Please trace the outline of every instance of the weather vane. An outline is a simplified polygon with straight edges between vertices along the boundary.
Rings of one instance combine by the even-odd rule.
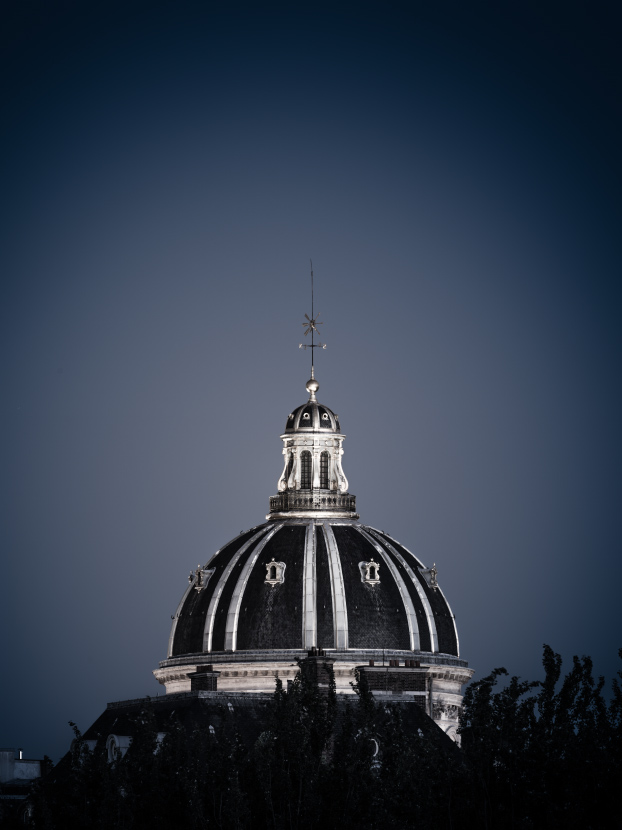
[[[310,260],[311,268],[312,309],[311,318],[305,313],[306,322],[301,323],[305,327],[304,336],[311,334],[311,343],[300,343],[299,348],[304,349],[311,348],[311,378],[314,379],[314,349],[319,348],[326,349],[326,344],[321,343],[319,339],[316,345],[314,341],[314,333],[320,334],[317,326],[322,325],[324,322],[318,322],[319,314],[314,314],[314,297],[312,260]]]

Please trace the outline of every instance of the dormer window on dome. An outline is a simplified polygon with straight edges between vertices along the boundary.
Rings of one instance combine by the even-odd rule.
[[[431,569],[422,569],[421,572],[429,586],[435,591],[439,588],[438,587],[437,576],[438,572],[434,563]]]
[[[198,564],[196,571],[190,573],[189,578],[189,582],[194,584],[194,588],[199,592],[203,590],[208,584],[210,579],[214,573],[214,569],[201,568]]]
[[[273,586],[284,582],[284,575],[286,567],[286,564],[282,562],[275,562],[274,557],[270,562],[265,565],[267,573],[266,575],[265,582]]]
[[[359,567],[361,574],[361,581],[370,585],[375,585],[380,582],[379,569],[379,565],[373,559],[368,562],[359,562]]]

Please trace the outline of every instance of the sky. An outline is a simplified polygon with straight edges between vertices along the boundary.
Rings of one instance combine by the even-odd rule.
[[[345,434],[344,467],[363,522],[388,532],[432,566],[456,617],[462,654],[480,678],[499,665],[526,679],[541,679],[542,644],[548,642],[570,668],[572,656],[588,654],[609,683],[620,666],[620,355],[621,102],[620,7],[615,3],[299,3],[13,2],[3,5],[0,233],[2,417],[0,623],[2,634],[0,745],[22,747],[26,757],[62,756],[71,742],[70,720],[85,730],[110,701],[163,693],[151,673],[165,657],[171,621],[191,570],[240,532],[263,521],[282,468],[280,435],[290,411],[305,401],[310,353],[299,350],[304,313],[310,313],[309,258],[314,258],[315,296],[327,349],[317,354],[318,399],[338,413]]]

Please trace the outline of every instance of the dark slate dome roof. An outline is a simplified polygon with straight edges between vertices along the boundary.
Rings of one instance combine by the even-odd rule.
[[[409,650],[458,656],[458,641],[453,615],[436,581],[436,569],[427,569],[409,550],[383,532],[357,522],[345,520],[290,519],[268,522],[242,533],[216,553],[203,569],[197,569],[175,615],[170,641],[169,658],[204,652],[289,650],[308,648],[311,641],[323,648]]]
[[[302,431],[318,431],[329,433],[340,433],[340,429],[338,417],[330,408],[315,401],[310,401],[296,408],[288,417],[285,429],[285,434]]]

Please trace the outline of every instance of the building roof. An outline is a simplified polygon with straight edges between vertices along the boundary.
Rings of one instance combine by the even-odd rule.
[[[330,409],[326,406],[317,402],[310,401],[298,407],[288,416],[285,429],[283,434],[289,434],[300,431],[312,431],[340,433],[340,428],[338,416]]]
[[[310,518],[268,522],[240,534],[214,555],[187,589],[174,620],[169,658],[201,652],[294,650],[308,648],[409,650],[458,656],[458,639],[453,615],[432,573],[405,547],[385,533],[352,520],[316,521]]]

